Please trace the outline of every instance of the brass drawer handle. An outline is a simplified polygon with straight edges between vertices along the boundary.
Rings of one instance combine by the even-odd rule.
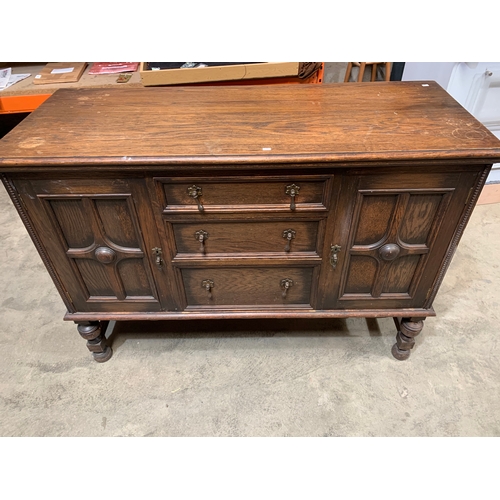
[[[205,247],[205,242],[207,238],[208,240],[209,235],[206,231],[202,230],[200,230],[195,232],[195,239],[200,242],[200,251],[202,254],[206,254]]]
[[[294,184],[293,184],[286,186],[286,191],[285,191],[287,195],[291,196],[291,199],[290,208],[293,212],[296,208],[295,201],[295,196],[297,196],[300,190],[300,187]]]
[[[295,238],[297,232],[292,229],[288,229],[284,231],[283,232],[283,238],[286,238],[287,242],[284,251],[286,252],[290,252],[291,248],[291,240]]]
[[[283,291],[282,292],[282,297],[285,298],[286,298],[287,292],[291,286],[293,286],[294,283],[292,279],[287,279],[289,278],[281,280],[280,285]]]
[[[340,252],[341,248],[341,246],[337,245],[331,245],[330,262],[331,265],[333,269],[335,269],[337,265],[338,259],[338,252]]]
[[[202,281],[202,287],[207,291],[209,300],[210,299],[212,299],[212,293],[211,291],[213,287],[214,289],[214,283],[212,280],[208,279]]]
[[[202,188],[199,187],[195,185],[194,185],[190,187],[189,186],[187,191],[189,196],[191,196],[197,203],[199,211],[202,212],[204,211],[204,208],[199,198],[202,194]]]

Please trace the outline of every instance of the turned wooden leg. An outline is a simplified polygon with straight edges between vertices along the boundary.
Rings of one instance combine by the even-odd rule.
[[[392,348],[392,353],[395,358],[399,360],[405,360],[409,358],[412,348],[414,347],[415,341],[414,337],[418,335],[423,328],[423,319],[417,318],[393,318],[398,332],[396,338],[396,342]]]
[[[80,335],[87,340],[87,347],[92,354],[96,362],[102,363],[108,361],[112,356],[113,352],[111,348],[107,345],[104,333],[108,322],[91,321],[86,322],[77,322],[77,328]]]

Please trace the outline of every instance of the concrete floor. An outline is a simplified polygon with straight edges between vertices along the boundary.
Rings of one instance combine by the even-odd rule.
[[[0,291],[0,436],[500,436],[500,364],[497,333],[500,322],[500,272],[497,255],[500,241],[500,204],[477,206],[435,302],[436,318],[428,318],[409,361],[398,362],[389,354],[396,334],[392,320],[285,321],[128,323],[117,324],[111,339],[115,354],[108,363],[95,364],[72,323],[62,321],[65,308],[3,187],[0,191],[0,272],[2,285]]]
[[[0,436],[500,436],[500,361],[497,330],[500,323],[500,274],[498,255],[500,239],[500,204],[477,206],[435,301],[436,318],[428,318],[409,361],[397,362],[390,353],[396,334],[392,320],[285,321],[125,323],[117,324],[111,338],[115,356],[105,364],[94,363],[73,323],[61,321],[66,310],[8,196],[2,186],[0,198]]]

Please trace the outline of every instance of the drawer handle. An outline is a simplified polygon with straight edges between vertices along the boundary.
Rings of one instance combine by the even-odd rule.
[[[333,269],[335,269],[337,265],[338,259],[338,253],[341,249],[341,246],[337,245],[331,245],[330,262],[331,265]]]
[[[195,185],[188,187],[188,193],[197,203],[199,211],[202,212],[204,211],[204,208],[199,198],[202,194],[202,188],[199,187]]]
[[[200,242],[200,252],[205,255],[205,240],[208,239],[209,235],[205,230],[200,230],[195,232],[195,239]]]
[[[286,238],[287,242],[284,251],[286,252],[290,252],[291,248],[291,240],[295,238],[297,232],[292,229],[288,229],[284,231],[283,232],[283,238]]]
[[[211,291],[213,287],[214,289],[214,283],[212,280],[208,279],[202,281],[202,287],[207,291],[209,300],[210,299],[212,299],[212,293]]]
[[[293,212],[296,208],[295,201],[295,196],[298,195],[299,191],[300,191],[300,187],[294,184],[293,184],[286,186],[286,194],[290,196],[291,196],[291,199],[290,208]]]
[[[287,279],[289,278],[281,280],[280,285],[283,291],[282,292],[282,297],[285,298],[286,298],[287,292],[291,286],[293,286],[294,283],[292,279]]]

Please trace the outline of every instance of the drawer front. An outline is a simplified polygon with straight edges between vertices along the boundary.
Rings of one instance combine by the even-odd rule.
[[[198,178],[192,178],[156,179],[161,183],[164,199],[164,212],[179,211],[198,212],[252,210],[292,210],[308,209],[325,210],[327,206],[327,186],[328,177],[284,178],[283,179],[269,178],[257,179],[253,177],[242,177],[228,179]]]
[[[319,221],[266,221],[262,222],[212,222],[190,223],[172,223],[178,253],[201,254],[205,255],[227,253],[263,253],[267,252],[280,253],[284,255],[300,252],[313,252],[318,255],[318,231]]]
[[[273,306],[310,305],[311,286],[314,267],[294,268],[239,268],[226,268],[182,269],[182,275],[188,306],[234,306],[269,305]]]

